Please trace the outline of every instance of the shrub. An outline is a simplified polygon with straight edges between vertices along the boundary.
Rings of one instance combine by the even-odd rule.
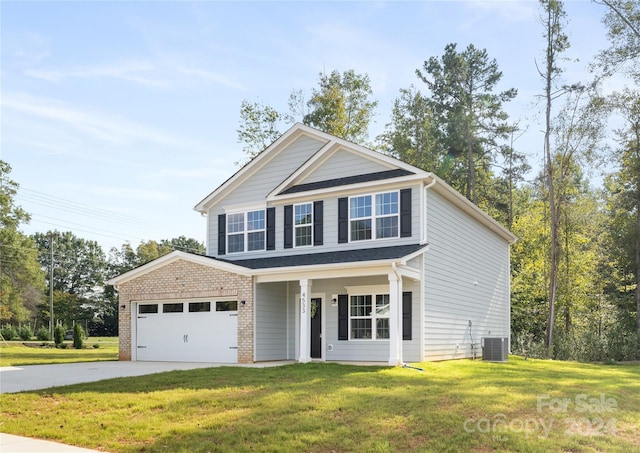
[[[22,341],[27,341],[31,340],[34,335],[32,330],[30,326],[29,325],[25,325],[19,328],[18,335]]]
[[[61,325],[56,325],[54,331],[54,341],[56,345],[57,346],[62,345],[64,340],[65,331],[65,327]]]
[[[50,332],[48,328],[43,326],[37,330],[35,334],[37,339],[40,341],[48,341],[50,338]]]
[[[19,335],[17,330],[14,326],[7,324],[0,330],[0,332],[2,336],[6,341],[10,341],[14,339],[19,339]]]
[[[97,344],[93,344],[92,346],[94,349],[98,349],[100,346],[100,345],[96,343]]]
[[[73,333],[73,347],[76,349],[82,349],[83,345],[83,341],[84,333],[82,327],[77,322],[74,326]]]

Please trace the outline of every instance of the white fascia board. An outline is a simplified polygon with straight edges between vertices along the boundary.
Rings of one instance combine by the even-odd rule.
[[[274,282],[296,280],[301,278],[318,279],[350,277],[370,276],[375,275],[385,275],[390,272],[392,263],[400,263],[402,259],[392,259],[390,260],[364,261],[302,266],[291,266],[276,268],[257,269],[253,270],[253,274],[257,283]],[[402,266],[408,271],[413,268],[407,266]],[[419,275],[419,270],[415,269],[416,275]],[[414,275],[411,272],[411,279]]]
[[[434,174],[433,177],[436,181],[436,184],[428,190],[435,190],[451,202],[480,223],[487,227],[510,244],[517,242],[517,237],[502,225],[481,209]]]
[[[106,283],[113,286],[117,289],[119,285],[144,275],[179,260],[183,260],[209,267],[215,268],[226,271],[246,276],[252,276],[249,269],[236,265],[206,257],[178,251],[174,251],[159,258],[118,276],[108,280]]]
[[[266,202],[265,201],[257,203],[249,203],[240,205],[222,206],[223,211],[227,214],[239,213],[253,211],[263,210],[267,208]]]
[[[398,159],[381,153],[337,137],[329,136],[334,138],[336,142],[348,151],[354,151],[375,161],[380,161],[391,167],[398,167],[416,173],[425,173],[425,171]]]
[[[425,253],[425,252],[429,250],[429,246],[427,243],[425,246],[414,252],[405,256],[400,259],[400,265],[402,266],[406,266],[408,262],[416,257],[421,255]],[[407,268],[409,268],[408,265]]]
[[[369,192],[376,192],[391,188],[404,186],[408,183],[419,182],[430,176],[430,174],[422,172],[422,174],[409,175],[393,178],[374,181],[368,181],[360,183],[330,187],[326,188],[307,191],[280,195],[272,195],[267,198],[267,202],[285,202],[294,199],[302,201],[309,199],[317,199],[319,195],[324,195],[328,194],[335,195],[358,193],[365,189]]]
[[[233,175],[192,208],[196,211],[206,214],[212,200],[223,195],[234,188],[252,175],[266,164],[274,156],[273,151],[279,148],[283,149],[286,144],[304,134],[309,134],[307,126],[297,123],[256,156]],[[317,138],[317,133],[312,135]]]
[[[323,163],[327,161],[333,154],[340,150],[357,154],[364,158],[383,165],[391,169],[400,168],[418,174],[425,174],[425,171],[392,157],[369,149],[364,147],[327,134],[321,133],[327,136],[330,140],[327,144],[272,191],[268,194],[267,199],[277,196],[277,194],[296,181],[309,175]],[[320,132],[311,129],[313,134]]]

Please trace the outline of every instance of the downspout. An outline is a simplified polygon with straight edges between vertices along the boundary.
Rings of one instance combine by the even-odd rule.
[[[425,280],[427,259],[424,253],[421,260],[421,277],[420,282],[421,286],[420,295],[420,327],[419,331],[420,335],[420,356],[423,361],[425,357],[425,325],[424,321],[425,317],[425,299],[426,291],[425,287],[426,283]],[[423,224],[421,244],[426,244],[428,241],[428,216],[427,212],[428,202],[428,190],[436,184],[437,180],[432,175],[432,179],[423,189],[424,202],[422,207],[423,211]]]
[[[427,193],[428,189],[436,184],[437,180],[432,176],[431,182],[424,186],[424,190],[423,195],[424,193],[423,215],[423,228],[421,234],[421,239],[420,243],[423,244],[427,243],[427,228],[428,230],[427,223],[428,219],[427,214],[427,202],[428,198]]]

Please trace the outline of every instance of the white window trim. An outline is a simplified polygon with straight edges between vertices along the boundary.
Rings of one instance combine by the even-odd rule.
[[[226,217],[226,231],[225,235],[226,249],[228,254],[236,254],[266,251],[266,228],[267,230],[266,207],[263,205],[253,205],[241,208],[237,207],[225,210]],[[242,251],[230,251],[229,240],[230,235],[240,235],[240,233],[229,233],[229,216],[235,214],[243,214],[244,221],[243,238],[243,244],[244,246]],[[262,211],[264,214],[264,228],[262,229],[249,231],[247,227],[248,219],[248,212]],[[248,233],[263,232],[264,234],[264,246],[262,249],[252,250],[248,250]]]
[[[314,222],[313,216],[314,202],[307,202],[303,203],[293,204],[293,244],[294,248],[304,248],[313,247],[313,220]],[[295,208],[298,206],[303,206],[306,205],[311,205],[311,222],[308,224],[300,225],[296,225],[295,220],[296,215],[295,214]],[[297,245],[296,241],[297,235],[296,237],[296,232],[297,228],[307,227],[307,226],[311,228],[311,239],[310,244],[306,245]]]
[[[363,342],[373,341],[374,342],[380,342],[389,341],[389,338],[377,339],[377,319],[390,319],[390,312],[389,316],[381,317],[376,316],[376,296],[381,295],[385,295],[390,297],[388,286],[355,286],[353,287],[346,287],[348,292],[348,334],[349,332],[348,341]],[[351,296],[371,296],[372,309],[371,316],[359,316],[354,318],[351,314]],[[371,326],[372,338],[352,338],[351,334],[352,332],[351,323],[352,319],[371,319]]]
[[[388,190],[378,192],[353,195],[348,197],[348,235],[349,243],[358,243],[370,241],[381,241],[400,238],[400,190]],[[398,213],[389,215],[376,215],[375,211],[376,209],[375,199],[377,195],[385,194],[394,192],[398,194]],[[387,218],[389,217],[397,217],[398,223],[397,235],[392,237],[377,238],[376,229],[376,219],[381,218]],[[351,199],[355,198],[370,196],[371,198],[371,217],[360,217],[352,219],[351,214]],[[352,240],[352,232],[351,230],[352,220],[360,220],[362,219],[371,219],[371,239]]]

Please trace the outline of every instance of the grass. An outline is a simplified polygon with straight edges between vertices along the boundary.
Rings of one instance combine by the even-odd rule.
[[[1,419],[0,431],[115,452],[176,452],[255,451],[290,452],[356,451],[371,452],[402,451],[579,451],[640,451],[640,365],[602,365],[510,358],[508,364],[466,360],[423,364],[424,372],[403,368],[367,367],[325,363],[297,364],[265,369],[226,367],[173,372],[133,378],[124,378],[25,393],[0,395]]]
[[[51,342],[44,342],[46,346],[42,346],[43,342],[39,341],[21,342],[12,341],[8,342],[0,342],[0,367],[13,366],[79,362],[99,361],[118,360],[118,337],[93,337],[85,340],[83,349],[77,350],[73,348],[72,341],[65,341],[67,349],[56,349]],[[93,348],[96,343],[99,348]]]

